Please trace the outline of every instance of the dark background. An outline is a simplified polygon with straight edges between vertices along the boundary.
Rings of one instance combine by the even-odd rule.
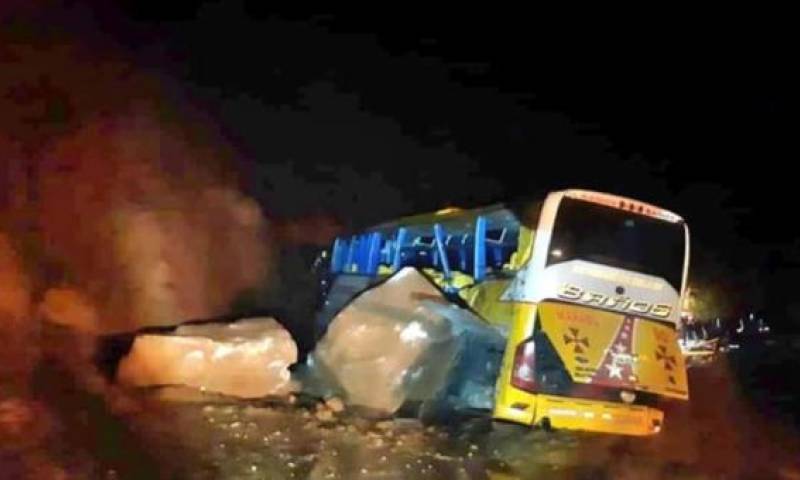
[[[131,3],[112,6],[102,3],[67,2],[29,8],[25,15],[11,15],[3,26],[22,37],[57,38],[66,34],[97,50],[120,52],[140,69],[157,76],[176,99],[207,115],[237,150],[245,188],[278,221],[313,217],[330,219],[348,229],[389,217],[454,204],[467,206],[541,193],[561,187],[595,188],[646,200],[678,212],[688,221],[693,237],[692,282],[720,289],[732,305],[729,313],[735,316],[759,309],[776,329],[793,328],[800,317],[794,287],[800,267],[800,246],[794,214],[798,149],[793,133],[797,105],[790,31],[772,19],[652,15],[617,14],[613,25],[587,12],[584,21],[532,11],[447,11],[380,9],[346,14],[269,12],[254,2]],[[326,241],[325,235],[309,233],[308,244]]]

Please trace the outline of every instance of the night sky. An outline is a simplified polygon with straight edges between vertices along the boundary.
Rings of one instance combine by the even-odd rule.
[[[256,2],[196,2],[180,7],[134,7],[84,6],[76,2],[65,7],[30,10],[24,19],[14,18],[14,28],[29,35],[77,38],[91,48],[114,52],[161,79],[176,98],[207,115],[237,150],[247,181],[245,187],[276,219],[326,214],[351,227],[393,216],[453,204],[470,206],[567,187],[594,188],[632,196],[669,208],[686,217],[693,234],[694,271],[701,281],[723,283],[739,308],[761,308],[775,319],[800,314],[800,307],[790,290],[800,271],[800,229],[792,216],[797,179],[790,166],[800,157],[793,133],[797,103],[788,38],[778,24],[732,23],[719,29],[720,20],[676,24],[659,17],[616,25],[561,19],[569,28],[540,13],[392,11],[388,8],[359,14],[280,14],[263,10]]]

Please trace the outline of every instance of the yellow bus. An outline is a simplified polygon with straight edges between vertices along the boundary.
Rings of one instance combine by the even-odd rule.
[[[665,400],[688,400],[687,376],[677,332],[689,266],[689,231],[681,216],[644,202],[600,192],[572,189],[548,193],[545,199],[464,210],[453,208],[378,225],[356,235],[336,239],[330,251],[330,278],[337,277],[341,288],[331,292],[329,305],[340,305],[376,280],[409,265],[422,270],[446,293],[504,332],[507,342],[496,384],[492,415],[495,420],[560,429],[572,429],[634,435],[651,435],[660,431],[664,417],[658,405]]]

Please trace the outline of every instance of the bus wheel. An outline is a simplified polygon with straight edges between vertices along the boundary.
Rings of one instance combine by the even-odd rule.
[[[539,427],[544,431],[550,433],[554,432],[550,419],[548,417],[544,417],[539,423]]]

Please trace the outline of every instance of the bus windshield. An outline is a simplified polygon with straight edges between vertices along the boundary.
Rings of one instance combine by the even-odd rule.
[[[682,223],[674,223],[643,215],[571,198],[563,198],[559,206],[553,229],[547,263],[551,265],[572,260],[583,260],[640,273],[651,275],[664,279],[679,293],[681,288],[685,249],[684,227]]]

